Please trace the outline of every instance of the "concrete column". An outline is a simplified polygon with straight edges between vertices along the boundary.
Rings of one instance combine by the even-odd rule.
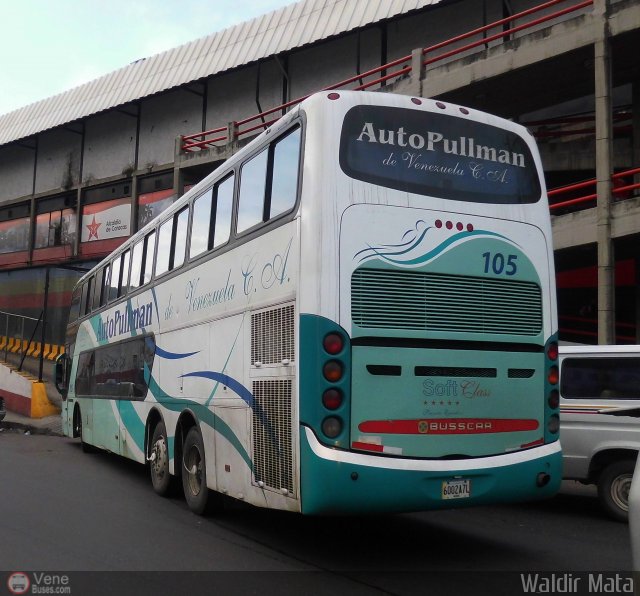
[[[596,146],[597,212],[598,306],[598,344],[615,344],[615,259],[611,231],[611,198],[612,184],[611,177],[613,169],[612,158],[612,140],[613,134],[611,84],[611,61],[607,13],[608,0],[594,0],[594,23],[599,36],[594,47],[595,102]]]
[[[138,176],[135,174],[133,174],[131,180],[131,199],[132,205],[131,216],[130,235],[132,235],[138,231],[138,215],[139,211],[138,194]]]
[[[174,154],[174,174],[173,191],[178,198],[184,193],[184,175],[181,168],[181,153],[184,140],[182,136],[176,138]]]
[[[426,74],[426,70],[423,64],[425,58],[423,54],[423,48],[417,48],[412,51],[412,55],[411,64],[412,68],[409,88],[402,92],[418,97],[423,96],[423,80]]]

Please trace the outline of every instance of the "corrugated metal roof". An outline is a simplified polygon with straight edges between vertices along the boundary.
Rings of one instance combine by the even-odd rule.
[[[8,143],[129,102],[283,52],[440,2],[442,0],[303,0],[262,16],[164,52],[137,61],[83,85],[0,116],[0,145]]]

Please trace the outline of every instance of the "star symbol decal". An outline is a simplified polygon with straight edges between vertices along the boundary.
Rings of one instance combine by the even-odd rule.
[[[95,215],[94,215],[91,223],[86,225],[89,231],[89,236],[88,240],[92,240],[90,239],[95,236],[95,239],[98,239],[98,230],[101,225],[103,225],[99,222],[96,222]]]

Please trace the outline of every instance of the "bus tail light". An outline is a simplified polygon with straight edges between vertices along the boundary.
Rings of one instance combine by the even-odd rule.
[[[558,384],[559,380],[559,371],[557,366],[552,366],[549,368],[548,375],[548,382],[553,385],[554,385]]]
[[[343,397],[342,393],[339,389],[333,388],[329,388],[323,393],[322,400],[324,407],[330,410],[336,410],[341,406],[343,401]]]
[[[560,426],[560,420],[558,414],[553,414],[555,415],[550,416],[548,423],[548,431],[552,434],[556,434],[559,432]]]
[[[556,342],[552,342],[548,344],[547,349],[547,355],[550,360],[555,361],[557,360],[558,356],[558,345]]]
[[[322,431],[328,438],[333,439],[337,437],[341,434],[343,427],[342,422],[339,418],[334,416],[331,416],[324,419],[322,423]]]
[[[337,333],[330,333],[325,336],[323,342],[323,346],[326,352],[331,355],[337,355],[343,350],[344,346],[344,341],[341,335]]]
[[[342,378],[343,374],[343,366],[339,361],[335,360],[331,360],[326,362],[323,368],[323,374],[326,380],[333,383],[338,382]]]
[[[556,388],[550,392],[548,399],[548,403],[549,407],[553,409],[557,409],[559,406],[559,392]]]

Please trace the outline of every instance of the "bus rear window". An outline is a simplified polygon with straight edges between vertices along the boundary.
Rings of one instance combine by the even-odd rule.
[[[346,114],[342,129],[339,155],[341,169],[350,177],[381,186],[407,192],[458,201],[505,204],[535,203],[540,199],[541,191],[537,170],[531,153],[525,141],[518,134],[490,125],[449,115],[409,109],[362,105],[354,107]]]

